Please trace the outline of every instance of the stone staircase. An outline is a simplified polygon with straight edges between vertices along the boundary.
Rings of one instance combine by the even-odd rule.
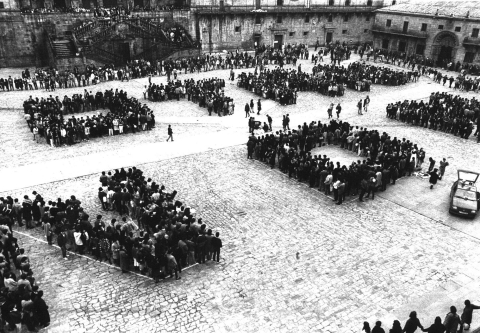
[[[76,54],[75,48],[71,40],[53,40],[52,43],[55,54],[57,58],[66,58],[75,56]]]

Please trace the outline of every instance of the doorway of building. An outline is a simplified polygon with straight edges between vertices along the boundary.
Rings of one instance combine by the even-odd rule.
[[[255,35],[254,38],[254,42],[256,47],[259,47],[260,45],[261,36],[257,35]]]
[[[282,49],[283,45],[283,35],[275,35],[274,38],[274,48],[277,49]]]
[[[121,50],[124,62],[125,61],[130,61],[131,59],[130,49],[130,45],[129,42],[123,42],[125,43],[121,43]]]
[[[452,60],[452,55],[453,47],[449,46],[442,45],[438,56],[438,60],[437,60],[439,64],[443,64],[448,63]]]
[[[326,35],[326,44],[328,44],[332,42],[333,38],[333,33],[331,32],[327,32]]]
[[[256,0],[256,9],[261,9],[261,0]]]
[[[66,1],[64,0],[54,0],[54,7],[61,8],[65,8],[66,6]]]

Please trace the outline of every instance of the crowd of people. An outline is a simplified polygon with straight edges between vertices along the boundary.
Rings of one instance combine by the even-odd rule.
[[[212,230],[207,228],[201,218],[197,219],[195,210],[189,206],[175,199],[178,192],[167,193],[163,185],[158,184],[150,178],[146,178],[141,170],[134,167],[127,170],[122,169],[111,172],[102,172],[99,180],[101,185],[98,191],[98,197],[103,209],[116,211],[128,225],[134,225],[134,221],[128,223],[128,219],[133,219],[137,221],[141,230],[136,238],[128,233],[111,238],[112,244],[112,259],[119,259],[118,264],[126,271],[133,262],[133,269],[149,275],[157,282],[159,278],[174,273],[179,280],[182,268],[198,263],[204,263],[209,260],[219,261],[222,244],[218,231],[214,235]],[[108,225],[101,221],[101,216],[97,216],[92,232],[99,231],[109,236]],[[102,247],[100,243],[100,259],[109,259],[109,253],[102,254]],[[124,252],[124,259],[121,252],[115,257],[115,250],[122,251],[122,247]],[[111,225],[120,230],[125,227],[116,226],[113,219]],[[122,260],[127,261],[122,266]]]
[[[419,126],[452,134],[467,139],[472,135],[478,136],[477,142],[480,142],[480,133],[479,129],[480,121],[480,101],[474,98],[470,99],[446,93],[437,92],[431,94],[428,101],[420,100],[416,100],[392,103],[387,106],[386,111],[387,117],[401,121],[412,125]],[[474,133],[475,124],[476,122],[476,130]]]
[[[299,181],[308,183],[310,187],[315,188],[329,196],[333,191],[334,199],[340,205],[348,195],[359,195],[359,200],[363,201],[365,193],[373,199],[377,190],[385,191],[388,185],[394,185],[397,179],[407,175],[411,176],[415,170],[421,169],[425,158],[425,151],[409,140],[390,137],[386,132],[381,133],[377,131],[357,126],[352,126],[347,122],[331,120],[327,123],[312,122],[299,125],[297,129],[290,130],[289,122],[283,122],[283,130],[257,137],[250,135],[247,145],[248,158],[254,158],[267,164],[272,168],[278,166],[280,170]],[[323,154],[312,155],[313,148],[332,144],[350,151],[366,159],[354,162],[348,167],[332,160]]]
[[[80,13],[93,13],[95,17],[105,17],[128,16],[132,15],[132,12],[136,12],[167,11],[171,11],[181,9],[188,9],[188,6],[160,5],[154,7],[149,5],[143,6],[136,5],[132,8],[122,6],[104,7],[97,6],[92,8],[87,8],[71,6],[69,7],[59,7],[57,6],[53,7],[33,8],[30,6],[25,6],[21,8],[21,14],[33,14],[56,13],[69,13],[73,14]]]
[[[58,244],[63,258],[68,259],[68,250],[83,255],[88,255],[96,260],[108,262],[120,268],[122,272],[135,271],[153,278],[156,282],[169,276],[178,279],[183,268],[197,263],[201,264],[211,260],[219,262],[222,245],[219,232],[214,233],[197,217],[194,209],[176,199],[177,191],[167,192],[163,186],[145,177],[140,169],[133,167],[127,170],[121,169],[102,173],[99,179],[100,185],[97,195],[103,210],[112,211],[120,217],[107,221],[100,215],[91,218],[82,206],[82,202],[72,195],[69,199],[48,201],[39,194],[33,191],[33,200],[25,195],[23,201],[13,197],[0,198],[1,207],[3,211],[3,222],[7,223],[4,234],[8,236],[7,231],[15,222],[20,227],[30,229],[41,227],[49,245]],[[31,277],[28,260],[21,249],[21,254],[14,254],[23,272]],[[4,313],[4,305],[2,305],[2,318]],[[4,261],[3,268],[9,264]]]
[[[43,298],[43,291],[39,289],[39,286],[35,278],[30,259],[24,249],[19,247],[18,240],[13,234],[13,226],[18,220],[21,227],[22,221],[18,216],[18,212],[24,210],[26,219],[32,216],[33,212],[39,209],[37,197],[32,201],[26,196],[22,202],[9,196],[5,198],[0,196],[0,233],[1,237],[0,244],[0,296],[1,304],[0,309],[2,322],[0,326],[9,331],[16,330],[18,324],[24,324],[30,332],[34,330],[50,326],[50,317],[47,305]]]
[[[297,91],[301,91],[306,90],[306,82],[310,76],[300,70],[288,69],[277,67],[274,69],[265,68],[259,71],[255,70],[255,73],[248,73],[242,72],[238,77],[237,86],[253,92],[258,95],[266,99],[271,99],[276,101],[283,105],[296,104],[297,95]]]
[[[187,98],[187,100],[197,104],[201,107],[207,108],[210,117],[214,113],[220,116],[233,115],[235,106],[233,99],[224,94],[225,83],[224,79],[214,78],[195,81],[194,79],[184,80],[183,84],[181,80],[169,81],[166,85],[160,84],[150,84],[146,89],[145,94],[145,98],[155,102],[159,102],[169,100],[178,100]]]
[[[23,103],[25,119],[33,135],[33,140],[38,141],[43,139],[54,148],[64,145],[70,145],[96,137],[111,136],[149,130],[155,127],[155,117],[153,111],[145,104],[140,103],[136,98],[128,97],[127,91],[110,89],[104,92],[100,91],[94,94],[85,90],[84,94],[76,94],[70,98],[65,96],[62,102],[58,96],[38,99],[30,98]],[[88,111],[94,111],[99,109],[108,109],[105,116],[102,112],[95,115],[77,118],[73,115],[69,118],[63,116],[67,114]]]
[[[464,309],[461,315],[458,314],[456,306],[451,306],[449,311],[445,316],[444,320],[438,315],[431,326],[427,327],[421,324],[416,311],[412,311],[409,315],[409,319],[408,319],[402,329],[401,323],[397,320],[393,321],[392,327],[389,331],[389,333],[413,333],[419,328],[422,332],[433,333],[461,333],[470,330],[474,310],[480,309],[480,307],[471,303],[470,300],[464,300]],[[368,322],[364,322],[363,325],[362,332],[369,333],[385,333],[385,330],[382,326],[382,321],[377,321],[372,329]]]

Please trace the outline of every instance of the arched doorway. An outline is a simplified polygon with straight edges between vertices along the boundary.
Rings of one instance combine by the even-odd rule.
[[[445,31],[438,34],[435,38],[432,47],[432,59],[436,62],[437,66],[445,67],[445,65],[455,60],[456,51],[459,44],[457,36],[453,33]]]

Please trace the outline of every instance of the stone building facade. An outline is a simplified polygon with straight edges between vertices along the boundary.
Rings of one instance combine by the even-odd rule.
[[[255,45],[266,44],[279,48],[287,44],[299,43],[314,45],[317,41],[322,45],[332,41],[337,41],[357,44],[372,41],[371,29],[375,20],[375,11],[398,1],[394,0],[141,0],[0,0],[0,66],[48,66],[48,40],[46,33],[59,39],[70,37],[74,28],[86,23],[98,20],[91,12],[61,13],[22,13],[20,9],[26,7],[34,8],[73,7],[91,8],[98,5],[108,7],[120,5],[131,8],[135,6],[149,6],[159,9],[155,11],[134,11],[133,15],[151,20],[156,23],[172,22],[181,24],[197,42],[201,42],[201,50],[207,52],[222,50],[252,50]],[[166,10],[159,10],[171,5],[184,9]],[[129,43],[134,46],[141,43]]]
[[[450,62],[480,63],[480,40],[479,36],[480,22],[480,3],[475,1],[453,2],[424,2],[413,4],[401,4],[377,10],[375,14],[375,19],[372,29],[374,44],[375,48],[386,50],[403,52],[423,56],[432,60],[437,65],[443,65]]]

